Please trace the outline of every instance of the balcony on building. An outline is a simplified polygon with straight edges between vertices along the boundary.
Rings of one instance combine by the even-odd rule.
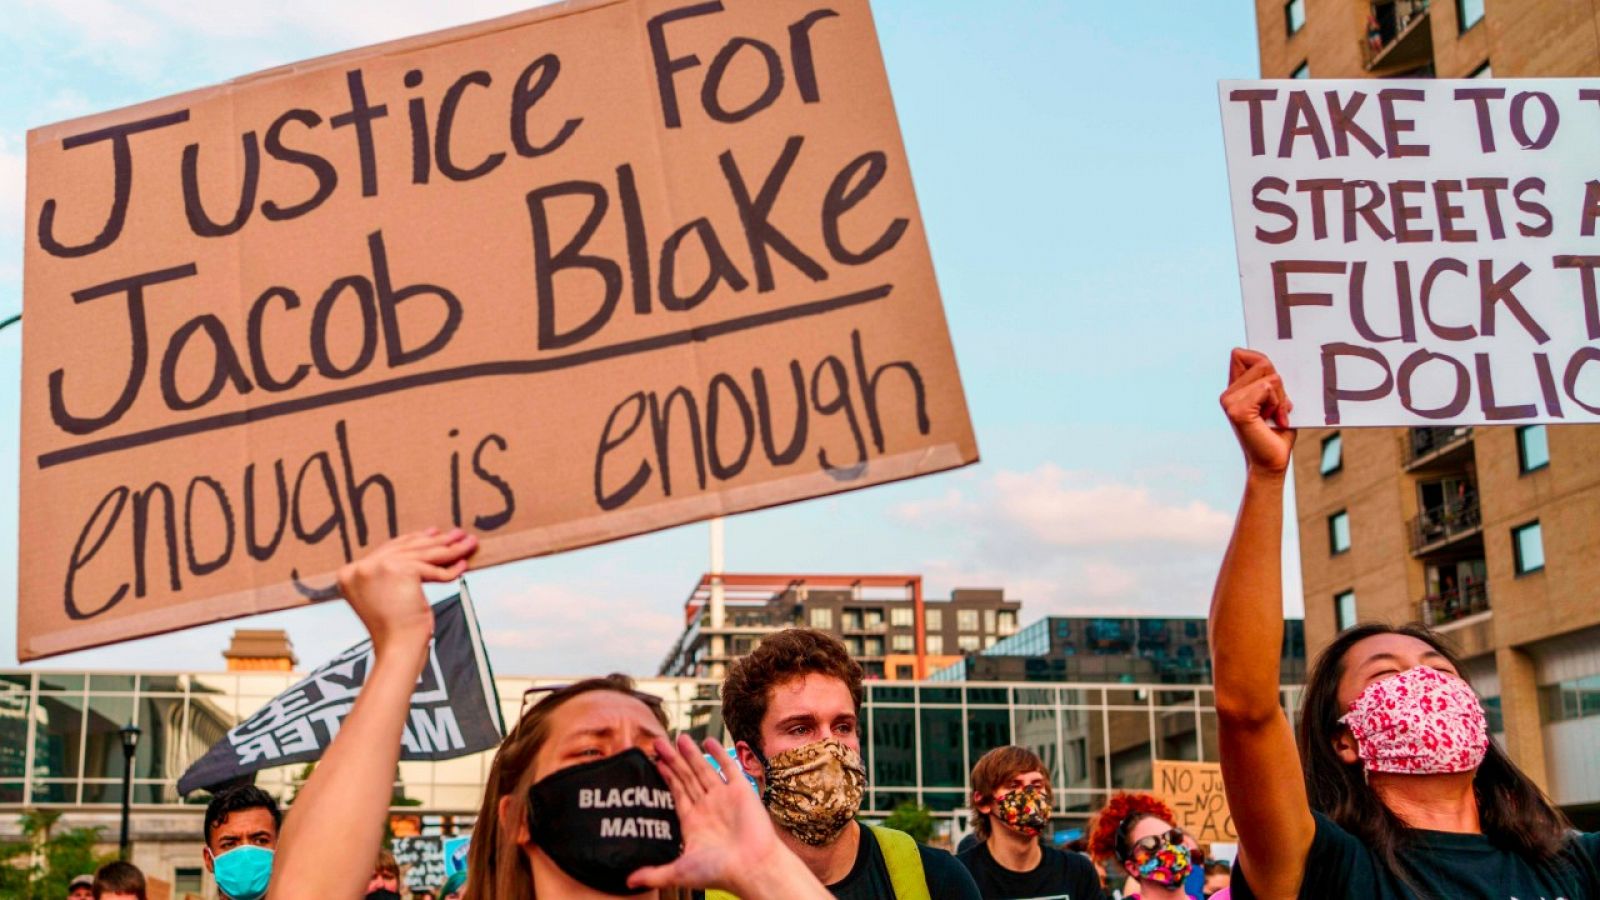
[[[1458,467],[1474,457],[1473,428],[1466,426],[1452,427],[1412,428],[1407,430],[1403,438],[1403,456],[1406,470],[1414,472],[1441,468]]]
[[[1419,70],[1432,70],[1433,50],[1427,0],[1372,0],[1366,34],[1361,40],[1364,66],[1369,73],[1381,76],[1411,75],[1420,74]]]
[[[1490,600],[1488,584],[1484,581],[1475,581],[1449,587],[1423,597],[1419,604],[1419,620],[1429,627],[1438,628],[1466,620],[1490,612]]]
[[[1442,500],[1422,504],[1420,513],[1410,521],[1410,549],[1413,557],[1422,557],[1444,552],[1456,552],[1469,541],[1481,548],[1481,510],[1476,491],[1470,488],[1462,491],[1447,493]],[[1420,486],[1425,489],[1438,483]],[[1458,482],[1467,486],[1471,482]]]

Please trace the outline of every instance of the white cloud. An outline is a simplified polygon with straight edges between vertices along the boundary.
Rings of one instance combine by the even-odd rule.
[[[23,228],[25,187],[25,163],[21,148],[0,135],[0,235],[8,238],[21,236]]]
[[[1156,477],[1149,483],[1133,484],[1046,464],[1028,471],[999,470],[983,481],[893,509],[892,518],[930,530],[936,544],[953,543],[960,550],[924,567],[934,591],[963,586],[1003,586],[1011,596],[1023,599],[1026,619],[1049,614],[1139,614],[1202,615],[1231,529],[1232,516],[1186,494],[1193,486],[1181,478]]]
[[[617,671],[638,675],[653,674],[683,628],[682,610],[663,604],[661,595],[644,595],[555,583],[510,583],[486,573],[474,582],[472,594],[495,669],[505,673],[535,673],[555,675],[591,675]]]

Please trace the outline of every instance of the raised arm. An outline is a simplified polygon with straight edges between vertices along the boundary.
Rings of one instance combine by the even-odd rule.
[[[277,849],[268,900],[293,900],[314,897],[324,900],[357,900],[363,896],[370,876],[370,861],[377,858],[398,764],[403,726],[415,686],[427,658],[434,620],[421,583],[453,581],[465,571],[467,558],[476,548],[476,538],[461,531],[428,531],[397,537],[339,572],[340,589],[368,630],[374,649],[373,667],[339,733],[300,792],[287,817]]]
[[[779,841],[767,810],[748,783],[732,767],[726,780],[704,759],[690,737],[679,734],[675,745],[659,738],[655,743],[657,765],[672,792],[684,840],[683,855],[668,865],[641,869],[628,879],[634,888],[657,887],[714,888],[729,890],[745,900],[831,900],[832,896],[797,856]],[[715,739],[707,739],[703,748],[716,759],[728,760],[727,751]]]
[[[1284,632],[1281,577],[1282,514],[1285,481],[1296,433],[1287,427],[1291,404],[1270,361],[1260,353],[1235,349],[1230,364],[1230,383],[1220,400],[1246,457],[1246,484],[1232,538],[1217,580],[1210,615],[1210,634],[1221,767],[1230,809],[1239,836],[1242,865],[1253,891],[1261,897],[1293,897],[1298,893],[1315,830],[1293,735],[1280,701],[1280,652]]]

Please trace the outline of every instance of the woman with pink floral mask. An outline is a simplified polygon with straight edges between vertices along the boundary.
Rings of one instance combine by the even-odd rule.
[[[1280,557],[1284,484],[1296,433],[1287,426],[1292,404],[1268,358],[1256,352],[1235,349],[1222,402],[1247,462],[1246,486],[1231,543],[1218,578],[1210,616],[1221,766],[1240,849],[1231,887],[1233,897],[1478,898],[1600,898],[1600,834],[1578,834],[1531,780],[1489,739],[1482,703],[1461,675],[1461,665],[1443,638],[1420,626],[1361,625],[1341,633],[1316,659],[1309,674],[1300,717],[1299,748],[1279,699],[1279,647],[1283,637]]]

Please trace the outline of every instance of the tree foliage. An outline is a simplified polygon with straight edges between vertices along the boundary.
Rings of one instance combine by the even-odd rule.
[[[114,854],[97,854],[94,847],[102,841],[100,828],[59,828],[60,811],[30,810],[21,815],[22,839],[0,841],[0,897],[22,900],[54,900],[67,895],[68,883],[77,875],[93,873],[103,864],[116,858]]]
[[[928,843],[931,838],[934,824],[934,819],[930,809],[914,803],[906,802],[898,805],[883,823],[886,827],[905,832],[919,842]]]

